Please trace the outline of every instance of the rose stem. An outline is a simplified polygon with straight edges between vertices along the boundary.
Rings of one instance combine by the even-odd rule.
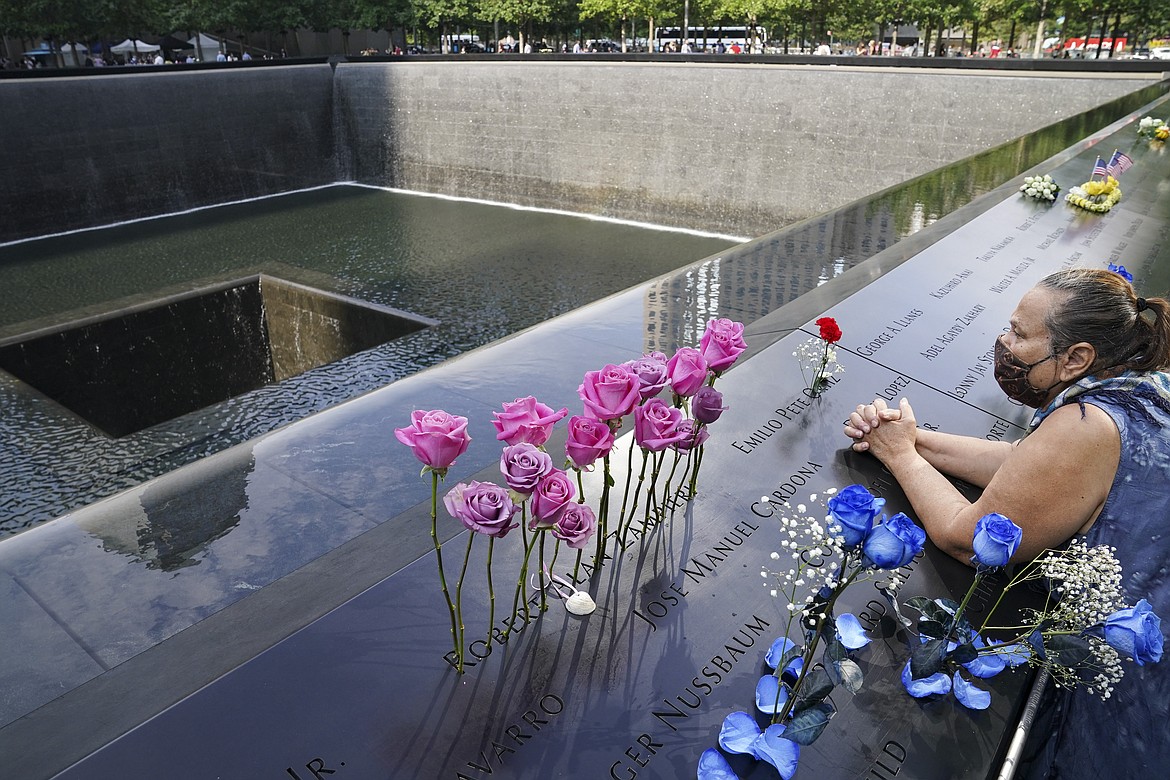
[[[463,670],[463,649],[459,639],[455,607],[450,596],[445,577],[440,544],[437,533],[437,524],[438,484],[440,476],[438,471],[432,471],[431,530],[431,534],[435,549],[442,591],[449,610],[451,621],[451,629],[456,657],[456,671],[461,674]]]

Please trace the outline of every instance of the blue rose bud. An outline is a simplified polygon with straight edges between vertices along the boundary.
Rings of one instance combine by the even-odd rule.
[[[898,513],[874,528],[864,541],[863,549],[865,566],[878,569],[896,569],[909,563],[923,548],[927,533],[903,513]]]
[[[836,530],[842,533],[847,548],[854,548],[868,536],[873,526],[873,521],[884,506],[886,500],[875,497],[860,485],[850,485],[828,500],[828,507],[835,522]]]
[[[1133,658],[1138,665],[1157,662],[1161,659],[1163,647],[1163,638],[1160,628],[1160,618],[1152,610],[1152,605],[1143,598],[1133,607],[1119,610],[1108,617],[1104,625],[1104,637],[1106,642],[1125,657]]]
[[[1018,549],[1022,535],[1022,530],[1008,518],[998,513],[991,513],[981,517],[977,523],[973,540],[974,558],[981,565],[992,568],[1005,566]]]

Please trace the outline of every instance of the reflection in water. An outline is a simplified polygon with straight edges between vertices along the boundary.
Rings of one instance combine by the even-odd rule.
[[[1166,93],[1165,86],[1153,86],[980,154],[916,178],[822,216],[740,246],[681,274],[655,283],[646,295],[647,348],[668,352],[679,344],[687,344],[713,317],[732,317],[749,323],[826,282],[1069,147],[1103,127]],[[718,314],[712,311],[706,290],[718,290]]]
[[[77,525],[100,539],[105,551],[125,554],[146,564],[147,568],[170,572],[199,564],[203,553],[212,542],[225,536],[239,524],[241,515],[248,507],[247,486],[255,461],[250,458],[246,466],[222,470],[213,480],[192,480],[184,484],[182,492],[176,492],[174,484],[149,486],[140,493],[138,511],[124,514],[95,513],[86,515]],[[120,501],[115,506],[121,509],[130,505]]]

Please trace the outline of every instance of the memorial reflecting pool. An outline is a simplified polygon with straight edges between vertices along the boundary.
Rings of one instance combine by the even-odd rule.
[[[262,272],[299,284],[436,320],[436,324],[377,347],[120,438],[112,439],[0,371],[0,468],[7,476],[0,490],[0,534],[16,531],[396,380],[444,360],[714,254],[734,244],[731,240],[566,216],[353,187],[339,186],[142,222],[0,247],[0,288],[8,292],[0,316],[0,338],[144,304],[197,288]]]

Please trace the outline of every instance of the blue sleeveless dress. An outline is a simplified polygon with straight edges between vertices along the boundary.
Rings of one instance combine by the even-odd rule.
[[[1106,544],[1116,548],[1115,556],[1123,567],[1123,587],[1128,605],[1146,597],[1162,620],[1162,636],[1170,638],[1170,375],[1163,372],[1130,373],[1111,379],[1085,378],[1067,390],[1033,420],[1033,427],[1055,408],[1068,403],[1092,404],[1110,415],[1120,432],[1121,452],[1119,467],[1100,516],[1084,538],[1090,546]],[[1125,674],[1108,700],[1082,690],[1062,693],[1047,749],[1053,761],[1047,776],[1061,780],[1111,778],[1162,778],[1170,776],[1170,640],[1166,659],[1142,666],[1124,661]]]

